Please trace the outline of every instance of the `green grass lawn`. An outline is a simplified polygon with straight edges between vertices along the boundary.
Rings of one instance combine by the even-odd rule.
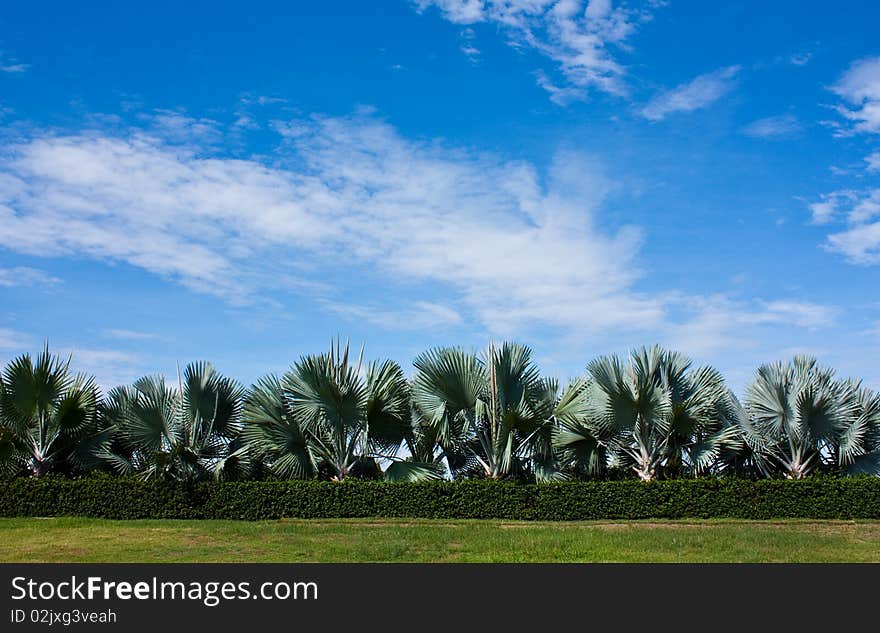
[[[638,562],[781,562],[880,561],[880,522],[810,521],[679,521],[540,523],[493,520],[432,521],[428,520],[288,520],[255,522],[154,520],[142,521],[116,521],[75,518],[27,519],[0,519],[0,562],[353,562],[357,561],[424,562],[582,562],[605,561]]]

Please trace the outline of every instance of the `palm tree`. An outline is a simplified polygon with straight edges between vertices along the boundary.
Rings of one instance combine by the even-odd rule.
[[[190,481],[212,478],[227,478],[236,471],[247,470],[246,451],[235,447],[235,439],[241,428],[242,389],[236,382],[219,374],[209,363],[199,362],[187,366],[176,386],[168,386],[162,376],[149,376],[139,379],[130,387],[118,387],[110,392],[102,409],[102,426],[112,433],[99,452],[102,459],[120,474],[138,474],[145,478],[163,478]]]
[[[854,409],[850,424],[842,432],[839,440],[838,457],[840,463],[848,474],[865,474],[880,476],[880,395],[862,386],[858,383],[853,383],[852,388]]]
[[[819,366],[815,358],[797,355],[791,362],[762,365],[747,390],[745,427],[743,433],[763,457],[763,474],[781,473],[787,478],[802,479],[816,469],[845,469],[852,472],[880,474],[880,462],[877,451],[880,447],[880,398],[854,381],[837,380],[832,369]]]
[[[93,378],[80,374],[71,374],[69,367],[71,359],[63,360],[50,354],[47,345],[34,361],[27,353],[12,360],[5,368],[0,379],[0,468],[8,474],[24,473],[32,475],[41,475],[52,472],[69,472],[89,465],[87,452],[80,450],[89,445],[87,439],[96,434],[96,408],[99,395]]]
[[[590,471],[595,472],[601,467],[602,448],[616,465],[631,469],[641,479],[647,481],[663,476],[685,474],[694,476],[708,472],[717,464],[722,453],[740,446],[731,396],[720,373],[710,367],[691,369],[691,361],[681,354],[655,347],[633,350],[628,363],[616,356],[599,357],[588,365],[589,378],[581,385],[577,415],[566,421],[556,433],[556,449]],[[579,448],[583,456],[577,456],[574,448]]]
[[[417,372],[413,382],[413,404],[422,425],[433,432],[453,475],[465,475],[476,472],[490,478],[516,477],[532,473],[540,480],[556,476],[551,447],[552,417],[556,408],[556,382],[542,379],[531,359],[531,349],[514,343],[503,343],[500,348],[490,343],[483,358],[458,348],[436,348],[423,353],[414,362]]]
[[[342,347],[337,341],[328,354],[305,356],[281,378],[267,376],[251,389],[245,406],[243,439],[254,457],[264,462],[272,473],[283,478],[306,478],[323,475],[338,482],[352,476],[381,477],[388,480],[421,480],[442,478],[442,470],[432,461],[418,461],[419,456],[413,453],[407,459],[397,455],[404,440],[413,447],[415,440],[411,417],[408,382],[400,366],[389,360],[363,365],[363,348],[355,363],[350,363],[348,342]],[[383,472],[380,464],[390,462]]]
[[[282,380],[273,374],[262,378],[248,390],[245,400],[241,438],[252,459],[264,465],[273,475],[286,479],[308,479],[317,475],[317,466],[307,444],[306,433],[293,411],[291,401],[286,395]]]
[[[588,379],[580,378],[572,382],[563,394],[557,406],[552,435],[552,443],[560,468],[581,477],[599,477],[606,473],[610,455],[607,434],[602,434],[601,429],[590,424],[590,393],[592,386]]]

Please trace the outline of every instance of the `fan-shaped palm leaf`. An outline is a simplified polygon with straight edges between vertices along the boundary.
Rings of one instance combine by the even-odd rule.
[[[176,387],[168,386],[162,376],[149,376],[139,379],[129,388],[118,388],[111,391],[102,409],[103,427],[112,430],[112,436],[102,447],[101,456],[109,467],[119,472],[136,472],[145,478],[161,477],[188,481],[210,478],[229,478],[246,470],[246,456],[240,446],[233,446],[234,439],[241,429],[242,390],[234,381],[222,376],[208,363],[199,362],[187,365]]]
[[[389,480],[415,480],[435,478],[443,474],[433,459],[423,462],[414,452],[406,461],[396,456],[402,442],[414,447],[418,440],[411,420],[409,386],[399,364],[389,361],[371,363],[362,371],[362,349],[355,365],[350,365],[348,343],[332,347],[329,354],[302,357],[282,379],[267,376],[251,390],[245,410],[244,442],[277,476],[302,478],[323,475],[339,481],[351,476],[369,477],[381,476]],[[383,474],[380,466],[381,462],[391,462]],[[422,455],[430,452],[423,448]]]
[[[96,416],[98,391],[93,378],[69,373],[70,358],[63,360],[49,353],[48,346],[34,359],[27,355],[18,356],[6,366],[0,380],[0,469],[10,474],[22,469],[30,474],[43,474],[49,472],[68,472],[88,467],[88,457],[79,450],[97,433]]]
[[[588,468],[591,460],[595,471],[598,457],[592,443],[604,448],[616,464],[632,469],[642,480],[650,480],[660,475],[689,474],[694,475],[711,471],[722,453],[739,445],[738,429],[728,419],[733,406],[721,375],[711,367],[691,368],[691,361],[681,354],[654,347],[633,350],[628,363],[616,356],[599,357],[588,365],[590,379],[583,391],[584,410],[579,421],[562,423],[556,437],[557,447],[571,459],[580,458],[582,466]]]
[[[819,366],[813,357],[797,356],[789,363],[778,362],[760,367],[747,389],[746,410],[748,427],[743,431],[743,437],[749,439],[767,456],[771,471],[778,471],[788,478],[802,478],[818,467],[832,468],[853,466],[856,459],[868,453],[868,439],[875,422],[871,395],[856,383],[836,380],[833,371]]]
[[[532,362],[529,348],[513,343],[505,343],[498,347],[491,344],[482,358],[457,348],[443,348],[431,350],[419,356],[414,363],[417,371],[412,388],[414,409],[422,424],[432,429],[454,475],[466,474],[476,467],[487,477],[497,478],[520,475],[531,472],[540,478],[553,478],[555,474],[551,444],[551,417],[555,401],[556,385],[541,380],[538,370]]]

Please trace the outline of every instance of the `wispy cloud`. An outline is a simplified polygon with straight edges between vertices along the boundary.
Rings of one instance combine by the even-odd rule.
[[[449,306],[425,301],[416,301],[411,305],[396,309],[390,309],[386,306],[378,305],[356,305],[351,303],[323,302],[325,308],[348,319],[362,321],[376,325],[389,330],[436,330],[462,324],[463,320],[460,314]]]
[[[802,131],[802,127],[796,116],[789,114],[774,116],[759,119],[747,125],[743,129],[743,133],[754,138],[773,139],[780,139],[789,138],[795,136]]]
[[[788,59],[789,63],[796,66],[804,66],[809,63],[813,55],[813,52],[801,52],[794,54],[790,55]]]
[[[49,340],[50,352],[64,358],[70,358],[73,372],[81,372],[95,377],[97,383],[102,390],[106,391],[118,385],[132,382],[143,373],[143,361],[138,355],[113,349],[63,345],[58,345]],[[0,368],[14,356],[25,354],[32,355],[41,351],[43,343],[32,336],[12,329],[0,328]]]
[[[21,73],[25,72],[30,68],[29,64],[22,63],[16,58],[7,56],[0,50],[0,72],[9,73]]]
[[[119,340],[138,341],[161,340],[163,337],[155,333],[136,331],[125,329],[109,329],[102,331],[102,335],[107,338],[115,339]]]
[[[31,346],[33,342],[30,336],[14,330],[6,328],[0,328],[0,351],[18,353],[25,351],[27,347]]]
[[[475,63],[479,61],[481,52],[475,45],[476,34],[472,28],[468,27],[461,30],[459,34],[460,40],[460,49],[463,54],[470,59],[471,62]]]
[[[851,263],[863,265],[880,265],[880,187],[863,185],[872,172],[880,171],[880,152],[874,152],[865,157],[863,166],[845,170],[836,170],[839,175],[852,175],[859,180],[855,186],[821,195],[819,200],[809,205],[814,224],[836,224],[835,232],[829,234],[822,246],[828,251],[841,254]],[[880,57],[870,57],[855,61],[849,67],[829,89],[842,98],[844,103],[833,107],[845,120],[844,124],[837,121],[825,122],[835,130],[835,136],[848,137],[861,133],[880,133]]]
[[[535,52],[553,61],[558,79],[553,79],[543,70],[536,74],[539,84],[549,92],[553,100],[562,103],[585,98],[591,89],[621,96],[628,91],[625,82],[626,68],[616,58],[617,52],[628,50],[627,41],[641,24],[651,19],[653,10],[664,3],[657,0],[650,0],[637,9],[622,5],[615,7],[610,0],[518,0],[414,0],[415,7],[422,12],[434,7],[450,22],[461,25],[491,24],[505,34],[511,46]]]
[[[180,144],[180,125],[164,126],[145,121],[143,128],[23,137],[0,155],[0,246],[17,252],[52,257],[72,255],[129,264],[239,305],[290,292],[303,293],[327,311],[389,328],[475,327],[498,335],[523,336],[538,329],[591,339],[613,333],[680,332],[722,321],[725,327],[812,327],[821,320],[821,310],[770,301],[729,307],[722,320],[720,304],[636,289],[644,274],[641,259],[642,229],[629,225],[609,226],[600,209],[617,186],[595,156],[561,150],[545,171],[525,162],[430,141],[411,141],[368,110],[344,117],[313,116],[274,123],[280,137],[271,165],[254,159],[231,159],[190,141]],[[394,301],[364,300],[352,295],[370,284],[394,290]],[[104,335],[121,340],[145,340],[149,334],[112,329]],[[106,356],[103,361],[120,360],[107,379],[122,378],[124,361],[136,366],[133,358]],[[344,265],[343,281],[332,289],[321,281]],[[432,288],[432,297],[406,295],[404,288]],[[682,301],[694,306],[679,314]],[[736,341],[735,333],[718,340]]]
[[[153,113],[140,115],[147,125],[143,133],[157,137],[165,143],[177,143],[202,149],[219,143],[222,138],[219,123],[211,119],[190,117],[185,112],[177,110],[157,109]]]
[[[838,127],[838,135],[849,135],[857,133],[880,133],[880,56],[862,59],[853,63],[830,89],[844,100],[845,104],[836,106],[835,110],[849,123]]]
[[[699,357],[706,357],[721,350],[748,347],[757,347],[760,343],[760,329],[767,326],[794,327],[815,330],[833,325],[837,312],[833,307],[801,299],[767,300],[754,299],[750,301],[736,300],[722,294],[706,296],[677,297],[677,303],[691,313],[691,317],[666,327],[662,341],[671,347]]]
[[[235,131],[248,130],[258,130],[261,126],[259,121],[260,117],[254,110],[261,110],[267,107],[276,106],[288,102],[285,98],[267,95],[255,95],[251,93],[244,93],[240,95],[237,107],[234,113],[235,117],[232,126]],[[216,132],[217,123],[210,120],[204,120],[208,132]]]
[[[320,263],[332,264],[337,251],[389,275],[447,284],[485,325],[507,330],[526,322],[589,327],[650,323],[660,315],[661,305],[630,290],[639,273],[633,261],[642,238],[640,230],[629,226],[607,234],[595,228],[593,217],[609,186],[595,160],[578,154],[560,155],[548,175],[546,189],[533,165],[449,147],[405,140],[391,127],[367,114],[341,118],[317,117],[292,121],[280,128],[286,136],[282,151],[297,168],[269,167],[256,161],[211,158],[178,143],[180,125],[171,126],[168,141],[136,129],[118,136],[99,133],[34,137],[12,147],[0,165],[0,244],[17,252],[54,256],[70,254],[125,262],[235,302],[247,302],[286,275],[297,276]]]
[[[767,302],[761,302],[760,307],[752,316],[753,323],[773,323],[787,325],[792,325],[809,329],[815,329],[832,325],[837,312],[834,308],[828,306],[800,300],[776,300]]]
[[[812,214],[813,224],[830,224],[836,222],[846,224],[846,229],[829,234],[823,246],[828,251],[842,254],[852,263],[865,265],[880,264],[880,187],[861,190],[845,189],[822,195],[820,201],[809,204]]]
[[[822,225],[827,224],[834,220],[838,213],[839,209],[839,201],[844,194],[841,191],[829,194],[823,194],[820,201],[811,203],[808,205],[811,212],[811,223],[818,225]]]
[[[28,267],[13,267],[9,268],[0,268],[0,287],[31,286],[48,286],[60,283],[60,279],[52,276],[41,270]]]
[[[243,93],[240,98],[240,103],[243,105],[250,105],[267,106],[287,103],[287,99],[283,97],[271,95],[255,95],[251,93]]]
[[[674,113],[681,112],[690,112],[704,108],[716,102],[725,95],[734,87],[737,76],[741,70],[740,66],[730,66],[697,77],[690,81],[679,85],[652,98],[646,106],[641,111],[642,116],[652,121],[659,121]]]
[[[112,349],[69,346],[62,346],[51,350],[57,354],[71,357],[71,368],[75,371],[94,376],[99,387],[105,392],[121,384],[129,384],[143,374],[143,360],[136,354]]]
[[[829,251],[842,253],[852,263],[867,265],[873,265],[880,264],[880,222],[855,225],[844,231],[829,235],[827,239],[827,247]]]

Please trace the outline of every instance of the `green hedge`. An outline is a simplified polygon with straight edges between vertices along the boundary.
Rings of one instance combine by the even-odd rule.
[[[721,479],[672,480],[647,483],[636,481],[575,482],[537,485],[478,481],[427,483],[390,483],[363,481],[337,483],[314,481],[211,483],[143,482],[129,479],[98,477],[71,480],[53,477],[20,479],[0,484],[0,516],[82,516],[121,519],[159,518],[214,519],[340,518],[345,517],[482,518],[541,520],[637,519],[652,518],[747,518],[880,519],[880,478],[817,478],[800,481]]]

